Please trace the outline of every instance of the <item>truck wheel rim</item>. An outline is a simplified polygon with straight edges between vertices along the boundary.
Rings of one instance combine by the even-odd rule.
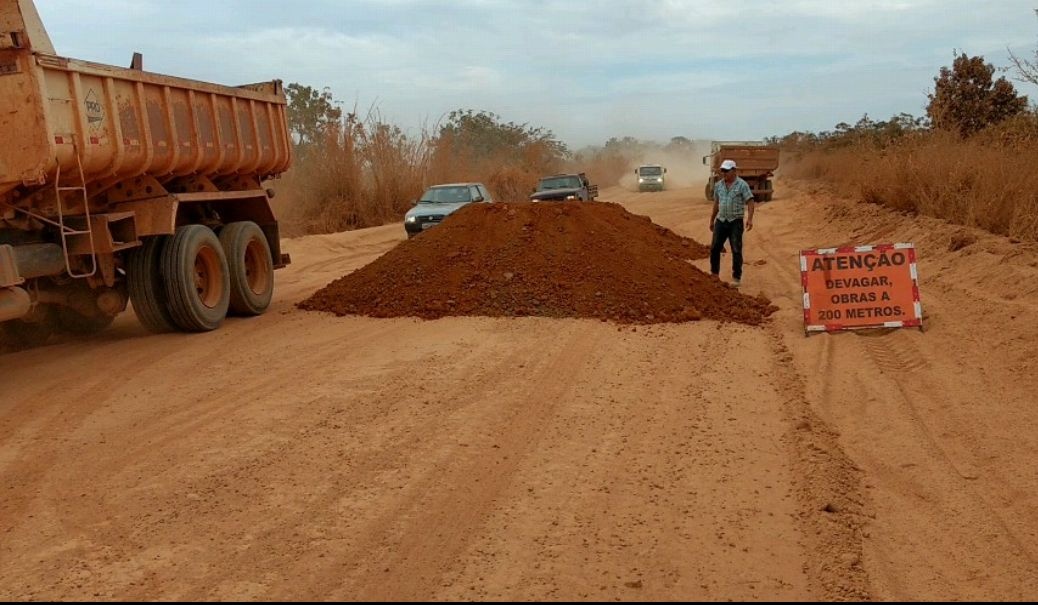
[[[219,256],[214,248],[207,246],[203,246],[195,257],[194,270],[195,287],[200,302],[208,308],[213,309],[219,305],[223,295],[222,270]]]
[[[258,239],[254,238],[249,241],[245,251],[244,266],[248,287],[256,295],[263,295],[269,288],[271,278],[269,265],[266,261],[266,250]]]

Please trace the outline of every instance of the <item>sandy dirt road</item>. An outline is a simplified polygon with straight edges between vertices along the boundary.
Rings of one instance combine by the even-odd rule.
[[[1021,599],[1038,597],[1038,367],[1038,251],[988,236],[953,252],[947,244],[958,229],[833,200],[823,193],[786,183],[776,201],[760,209],[757,228],[747,239],[746,289],[767,294],[782,310],[762,329],[708,322],[634,329],[593,321],[465,318],[432,321],[341,318],[299,312],[293,305],[326,283],[370,261],[404,238],[399,226],[288,241],[295,264],[280,274],[275,306],[266,317],[233,321],[207,335],[147,335],[129,313],[101,336],[4,356],[0,412],[0,597],[8,599],[708,599]],[[928,331],[803,337],[796,255],[800,247],[912,240],[920,247]],[[607,190],[602,197],[703,241],[709,209],[699,187],[654,195]]]

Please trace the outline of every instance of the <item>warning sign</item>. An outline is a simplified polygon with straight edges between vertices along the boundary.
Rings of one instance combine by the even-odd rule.
[[[881,327],[918,327],[922,325],[922,311],[919,292],[915,249],[912,243],[800,251],[800,255],[804,298],[805,329],[809,332],[834,331]]]

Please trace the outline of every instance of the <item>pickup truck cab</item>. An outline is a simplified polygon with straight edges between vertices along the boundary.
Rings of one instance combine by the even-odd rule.
[[[404,223],[405,230],[409,238],[416,236],[426,230],[439,224],[449,215],[460,208],[471,203],[489,203],[494,201],[484,184],[472,182],[438,185],[428,188],[417,202],[414,207],[405,214]]]
[[[639,192],[652,191],[663,191],[665,187],[665,175],[667,171],[664,167],[657,165],[642,165],[635,172],[638,178],[638,188]]]
[[[573,173],[548,176],[540,179],[537,188],[531,195],[529,199],[534,202],[551,201],[593,201],[598,195],[598,185],[592,185],[584,173]]]

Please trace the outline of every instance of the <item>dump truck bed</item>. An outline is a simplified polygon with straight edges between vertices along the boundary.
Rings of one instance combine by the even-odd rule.
[[[713,200],[713,186],[721,178],[720,167],[725,160],[733,160],[738,168],[738,175],[748,182],[757,201],[770,201],[773,196],[772,178],[779,165],[780,151],[778,147],[757,141],[715,141],[712,145],[712,153],[702,159],[705,166],[710,159],[711,174],[704,191],[706,199]]]
[[[264,182],[290,168],[293,154],[281,81],[232,87],[146,72],[137,54],[128,69],[58,56],[31,0],[0,0],[0,334],[0,343],[44,343],[54,323],[62,329],[95,331],[103,328],[132,301],[143,325],[151,331],[207,331],[217,328],[229,312],[247,316],[265,313],[273,292],[273,271],[290,261],[281,251],[278,224]]]
[[[162,178],[201,173],[210,177],[243,174],[265,177],[278,174],[290,167],[291,143],[285,119],[286,101],[280,81],[237,87],[230,87],[61,57],[36,50],[28,36],[0,32],[0,127],[6,145],[0,146],[0,197],[21,185],[43,185],[60,168],[65,175],[77,172],[77,154],[88,187],[146,175]],[[4,12],[15,10],[19,4],[5,2]]]
[[[773,173],[779,167],[779,148],[774,146],[748,145],[722,145],[713,155],[713,168],[715,172],[719,171],[721,163],[725,160],[735,160],[740,176],[752,176]]]

